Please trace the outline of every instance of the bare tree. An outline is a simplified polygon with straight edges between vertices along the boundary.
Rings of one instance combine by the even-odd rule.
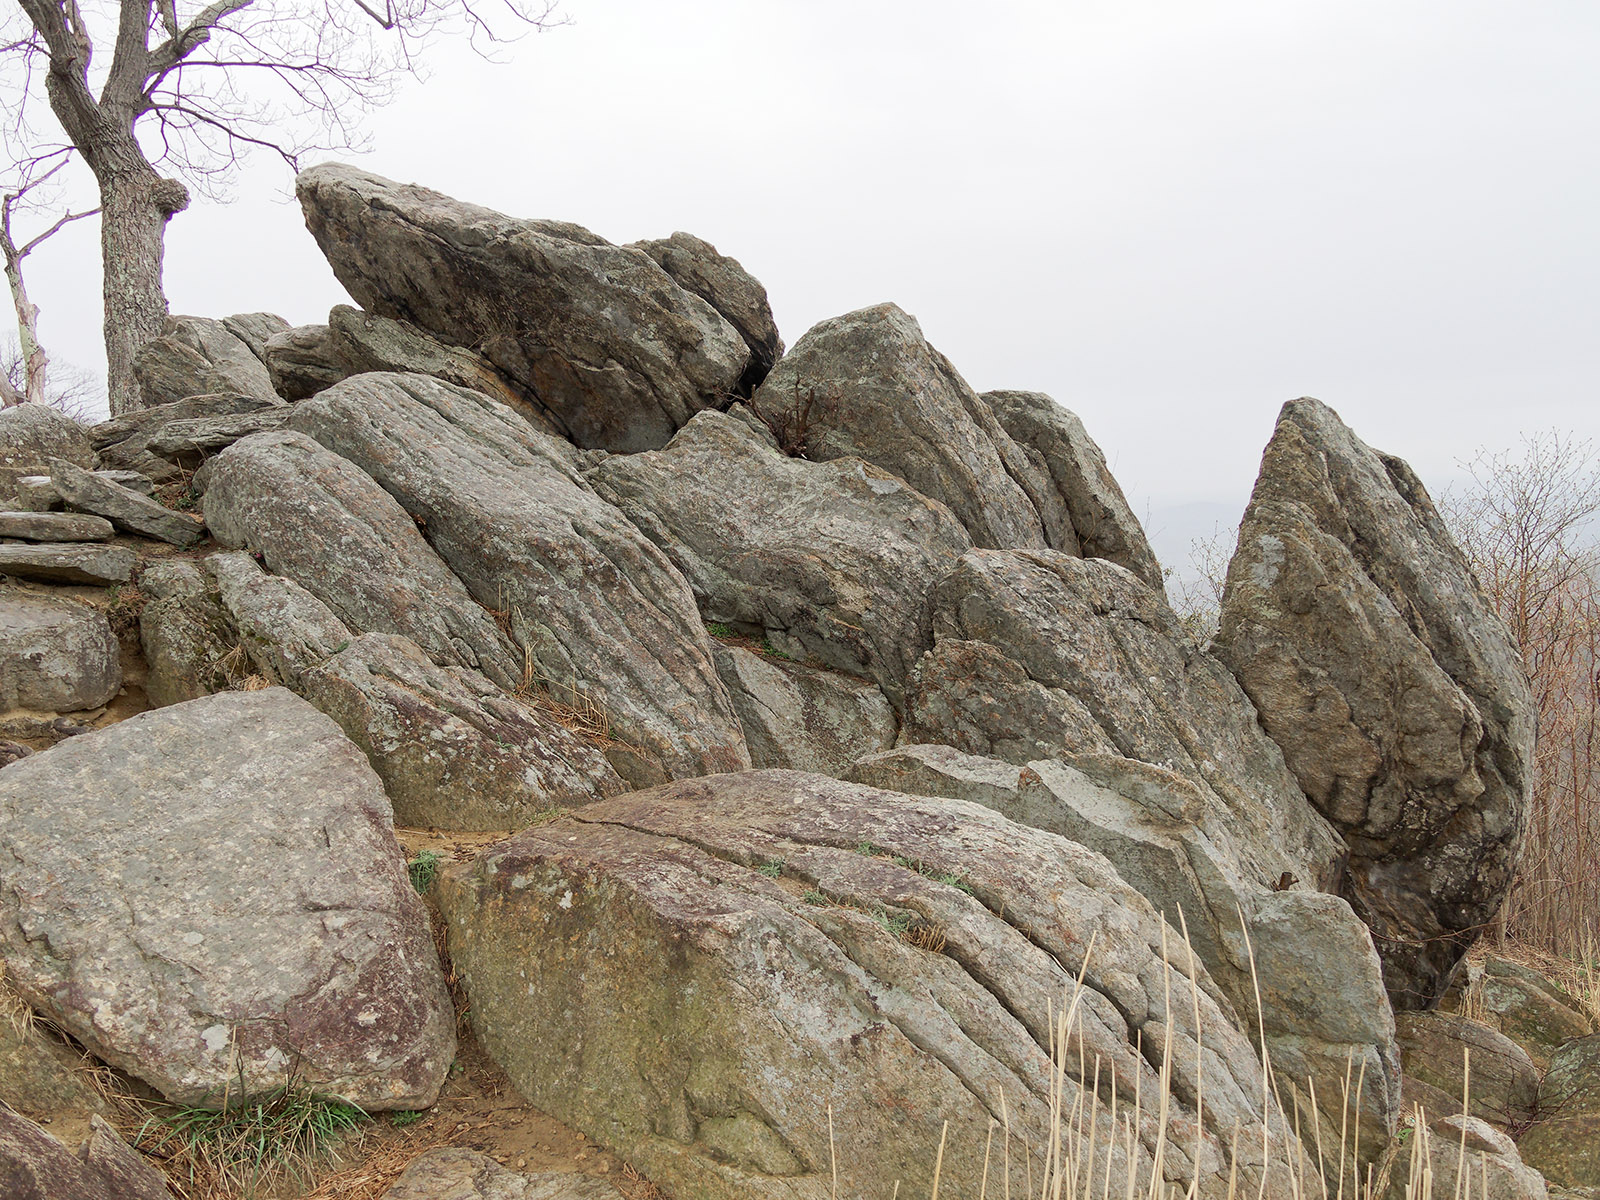
[[[1203,645],[1214,637],[1218,630],[1228,566],[1238,540],[1239,525],[1224,528],[1215,524],[1210,536],[1192,539],[1187,573],[1169,567],[1165,572],[1172,608],[1190,634]]]
[[[20,242],[15,223],[22,214],[39,211],[47,189],[69,162],[71,147],[32,156],[19,167],[14,183],[0,195],[0,255],[17,319],[19,372],[11,368],[0,372],[0,408],[24,402],[45,403],[49,394],[49,357],[38,335],[38,308],[29,298],[23,275],[23,262],[33,251],[73,221],[95,215],[98,210],[64,213],[29,239]]]
[[[417,72],[424,52],[441,36],[461,32],[481,51],[503,40],[502,30],[548,25],[554,5],[540,0],[498,0],[493,16],[470,0],[218,0],[180,12],[178,0],[19,0],[21,16],[0,27],[0,77],[17,95],[12,141],[22,140],[40,89],[62,131],[94,175],[100,196],[105,334],[110,408],[115,415],[140,405],[131,362],[141,345],[160,334],[168,311],[161,279],[166,223],[189,204],[189,183],[205,189],[224,177],[246,152],[260,147],[278,155],[293,169],[308,151],[353,148],[361,115],[390,96],[400,75]],[[103,66],[94,57],[108,46],[111,60]]]
[[[51,360],[47,384],[35,402],[50,406],[85,424],[93,422],[99,409],[100,383],[96,376],[70,363]],[[16,403],[26,402],[27,361],[19,340],[9,335],[0,337],[0,396],[14,396]],[[2,403],[0,407],[9,407],[11,403]]]
[[[1481,452],[1467,467],[1473,483],[1444,494],[1440,507],[1484,588],[1507,625],[1526,662],[1538,711],[1539,738],[1534,767],[1534,793],[1529,832],[1503,920],[1510,934],[1556,954],[1580,952],[1600,934],[1600,646],[1600,559],[1596,523],[1600,515],[1600,455],[1592,443],[1554,432],[1525,437],[1521,454]]]

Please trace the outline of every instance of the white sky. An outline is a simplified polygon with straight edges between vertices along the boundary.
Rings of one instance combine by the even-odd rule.
[[[572,219],[617,242],[688,229],[736,257],[768,287],[784,338],[791,344],[816,320],[887,299],[904,306],[975,386],[1046,390],[1085,418],[1139,512],[1238,515],[1280,403],[1307,393],[1332,403],[1369,443],[1408,458],[1436,488],[1477,448],[1513,446],[1520,432],[1553,427],[1600,436],[1600,6],[1589,0],[991,0],[986,5],[923,0],[565,0],[571,25],[525,40],[496,68],[451,45],[434,55],[432,75],[374,118],[364,168],[523,216]],[[218,316],[261,308],[312,323],[344,299],[289,198],[288,170],[260,158],[223,208],[198,202],[169,227],[167,288],[173,311]],[[42,250],[29,265],[46,341],[60,358],[99,365],[97,233],[84,227]]]

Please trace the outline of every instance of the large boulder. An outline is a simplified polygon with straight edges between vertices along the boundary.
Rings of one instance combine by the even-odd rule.
[[[1158,593],[1164,590],[1162,571],[1138,520],[1112,474],[1101,449],[1088,434],[1080,418],[1043,393],[1023,391],[994,391],[981,394],[1003,428],[1022,447],[1037,454],[1068,517],[1071,542],[1064,537],[1051,540],[1052,548],[1112,561],[1128,568]]]
[[[1535,711],[1519,653],[1414,473],[1402,460],[1370,450],[1324,404],[1303,398],[1285,405],[1265,454],[1228,575],[1214,651],[1233,670],[1311,802],[1340,829],[1351,851],[1343,892],[1372,928],[1396,1008],[1429,1008],[1444,991],[1461,956],[1497,913],[1509,885],[1529,803]]]
[[[75,1153],[36,1123],[0,1107],[0,1194],[8,1200],[171,1200],[171,1194],[158,1171],[127,1145],[110,1124],[97,1116],[92,1118],[89,1136]]]
[[[454,1015],[421,903],[411,886],[382,787],[365,759],[330,720],[282,688],[221,694],[146,713],[11,764],[0,773],[0,952],[15,991],[108,1063],[143,1079],[175,1104],[218,1105],[226,1088],[239,1097],[276,1088],[290,1072],[300,1083],[370,1109],[425,1107],[433,1102],[455,1052]]]
[[[64,713],[98,708],[116,695],[122,684],[118,641],[103,612],[64,598],[9,589],[0,592],[0,711],[17,708]]]
[[[870,681],[807,666],[790,659],[736,645],[714,645],[715,663],[740,719],[754,767],[791,769],[837,776],[842,775],[857,758],[888,749],[894,742],[898,726],[891,704],[880,689]]]
[[[816,460],[857,457],[902,478],[920,492],[949,506],[978,546],[997,548],[1046,547],[1046,532],[1033,498],[1028,493],[1038,475],[1020,446],[1007,435],[990,410],[944,356],[927,343],[915,319],[890,303],[825,320],[812,328],[776,366],[751,401],[753,407],[773,428],[788,451]]]
[[[63,513],[43,511],[19,511],[15,512],[0,512],[0,538],[14,538],[37,542],[108,541],[115,535],[114,526],[103,518],[85,514]]]
[[[280,396],[291,402],[308,398],[353,373],[339,354],[328,325],[305,325],[284,330],[271,336],[262,346],[262,359]]]
[[[207,522],[220,544],[259,552],[267,568],[306,587],[355,631],[402,634],[421,646],[438,663],[476,668],[503,686],[512,688],[522,681],[522,663],[503,632],[428,544],[412,515],[358,467],[299,432],[282,431],[248,438],[228,448],[210,466],[204,505]]]
[[[1596,1033],[1594,1023],[1581,1004],[1550,979],[1526,966],[1490,955],[1484,959],[1481,968],[1470,963],[1483,1018],[1524,1049],[1541,1070],[1548,1066],[1553,1054],[1569,1041]]]
[[[751,351],[748,367],[735,388],[739,395],[748,397],[783,355],[784,347],[776,325],[765,288],[734,259],[719,253],[715,246],[691,234],[678,231],[668,238],[631,243],[630,248],[642,250],[682,287],[705,300],[736,329]]]
[[[162,336],[148,343],[136,353],[132,369],[139,386],[143,408],[162,405],[194,396],[217,393],[241,393],[262,398],[277,399],[269,373],[248,342],[235,335],[222,321],[192,316],[169,317]]]
[[[1545,1179],[1519,1156],[1519,1148],[1507,1135],[1478,1118],[1457,1114],[1417,1121],[1407,1141],[1401,1145],[1391,1165],[1386,1200],[1417,1200],[1424,1197],[1469,1196],[1487,1200],[1548,1200]]]
[[[1049,1135],[1052,1094],[1099,1148],[1099,1173],[1119,1195],[1131,1165],[1146,1182],[1159,1155],[1158,1174],[1207,1198],[1228,1195],[1229,1145],[1238,1145],[1238,1186],[1251,1195],[1260,1187],[1263,1121],[1270,1121],[1275,1162],[1299,1153],[1294,1136],[1270,1101],[1246,1027],[1160,916],[1099,856],[1061,837],[1014,824],[976,804],[915,798],[794,772],[757,771],[686,781],[602,802],[488,848],[472,863],[446,866],[436,891],[478,1039],[528,1101],[593,1137],[681,1196],[820,1198],[830,1195],[830,1151],[849,1194],[927,1193],[939,1143],[947,1188],[976,1192],[989,1131],[995,1131],[990,1191],[998,1195],[1002,1145],[1020,1191],[1025,1144],[1039,1154]],[[1288,1195],[1288,1171],[1272,1169],[1265,1195]],[[1144,1116],[1133,1130],[1127,1106],[1137,1087]],[[1114,1095],[1120,1135],[1107,1153]]]
[[[738,332],[706,301],[686,290],[642,251],[613,245],[581,227],[561,222],[517,219],[338,164],[324,164],[301,173],[296,186],[308,226],[345,289],[369,312],[412,322],[446,342],[474,349],[546,410],[562,432],[581,446],[621,451],[658,448],[697,410],[723,405],[743,378],[751,353]]]
[[[88,469],[96,465],[95,448],[85,427],[55,408],[42,404],[27,403],[0,410],[0,508],[15,508],[16,482],[21,477],[48,474],[51,459],[62,459]]]
[[[1042,760],[1022,766],[962,753],[946,745],[907,745],[861,759],[846,778],[892,791],[958,799],[983,805],[1020,824],[1058,834],[1106,856],[1121,877],[1180,929],[1242,1012],[1259,1006],[1262,1031],[1284,1094],[1314,1095],[1325,1119],[1341,1125],[1349,1112],[1359,1116],[1364,1150],[1376,1156],[1391,1136],[1400,1112],[1394,1023],[1382,989],[1381,973],[1365,928],[1341,898],[1305,890],[1274,891],[1251,882],[1226,855],[1227,840],[1208,836],[1204,800],[1193,786],[1166,769],[1111,756],[1072,756],[1070,762]],[[1342,1091],[1352,1070],[1363,1083],[1360,1096],[1347,1102]]]
[[[373,373],[352,378],[297,406],[290,425],[364,471],[397,500],[478,603],[500,614],[521,653],[527,684],[606,713],[615,739],[636,752],[623,774],[635,783],[742,768],[749,762],[736,714],[711,660],[710,642],[688,585],[663,553],[581,479],[573,446],[533,430],[510,410],[480,394],[423,376]]]
[[[1540,1072],[1524,1050],[1501,1033],[1463,1016],[1443,1013],[1405,1011],[1395,1017],[1404,1073],[1454,1099],[1456,1113],[1465,1097],[1470,1115],[1500,1127],[1520,1131],[1533,1120],[1540,1090]]]
[[[923,649],[926,594],[972,544],[950,512],[891,475],[853,457],[820,464],[785,456],[746,423],[725,413],[699,414],[660,452],[608,457],[587,474],[588,482],[665,552],[691,584],[705,619],[758,631],[788,653],[813,656],[826,666],[871,677],[894,699],[899,699],[905,675]]]

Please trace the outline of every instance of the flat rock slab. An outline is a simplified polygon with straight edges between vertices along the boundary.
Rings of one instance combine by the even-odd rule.
[[[85,514],[23,511],[19,512],[0,512],[0,538],[16,538],[37,542],[109,541],[116,532],[111,523],[103,518]]]
[[[193,516],[172,510],[150,497],[115,483],[61,460],[53,460],[51,464],[51,480],[68,508],[93,513],[109,520],[116,526],[129,532],[157,539],[182,548],[191,547],[205,536],[204,524]]]
[[[487,1155],[469,1149],[445,1147],[428,1151],[414,1160],[384,1195],[382,1200],[625,1200],[621,1193],[609,1183],[597,1178],[571,1173],[544,1173],[522,1174],[503,1167]]]
[[[1179,937],[1098,855],[1057,836],[1014,824],[978,805],[905,796],[791,771],[754,771],[690,780],[600,802],[493,846],[473,862],[445,867],[437,892],[478,1039],[529,1101],[609,1146],[675,1194],[704,1198],[829,1196],[830,1142],[837,1148],[840,1195],[927,1194],[943,1122],[950,1122],[943,1166],[948,1186],[975,1195],[988,1132],[1005,1096],[1020,1192],[1022,1135],[1038,1148],[1048,1119],[1050,1022],[1080,970],[1087,984],[1076,1005],[1063,1087],[1068,1109],[1098,1084],[1102,1123],[1113,1089],[1124,1106],[1138,1083],[1148,1115],[1163,1087],[1152,1066],[1165,1053],[1171,1069],[1168,1137],[1186,1149],[1163,1163],[1169,1178],[1198,1177],[1198,1196],[1227,1195],[1226,1145],[1239,1130],[1239,1185],[1254,1195],[1262,1174],[1260,1059],[1202,966],[1161,956]],[[1118,1195],[1130,1160],[1147,1180],[1158,1124],[1151,1120],[1107,1158]],[[1204,1127],[1196,1130],[1195,1035],[1204,1043]],[[1297,1153],[1294,1135],[1272,1109],[1274,1153]],[[1287,1195],[1287,1170],[1271,1167],[1265,1194]]]
[[[128,582],[137,559],[135,553],[126,547],[76,544],[13,544],[0,544],[0,574],[52,583],[94,585],[106,585]]]
[[[454,1016],[422,906],[411,886],[382,787],[365,759],[329,719],[283,689],[221,694],[149,712],[12,764],[0,776],[0,944],[8,976],[17,993],[107,1062],[144,1080],[175,1104],[215,1106],[228,1086],[236,1096],[270,1090],[292,1070],[300,1083],[370,1109],[417,1109],[433,1103],[455,1051]]]
[[[0,590],[0,711],[19,708],[51,713],[81,712],[103,705],[116,695],[122,684],[118,641],[103,612],[68,599],[13,590]]]
[[[91,1134],[75,1154],[67,1149],[59,1140],[30,1120],[0,1108],[0,1195],[9,1200],[171,1200],[171,1195],[160,1174],[123,1141],[111,1126],[98,1116],[91,1118]]]
[[[1421,484],[1406,462],[1370,449],[1321,402],[1304,398],[1285,404],[1265,453],[1228,575],[1214,652],[1236,675],[1310,801],[1341,831],[1351,850],[1343,892],[1372,929],[1395,1008],[1430,1009],[1445,991],[1459,959],[1494,919],[1508,890],[1530,803],[1536,710],[1519,652]]]
[[[619,247],[574,224],[512,218],[417,186],[402,185],[342,164],[329,163],[301,172],[295,185],[308,225],[341,283],[367,311],[412,322],[448,343],[473,348],[547,411],[566,435],[580,446],[627,452],[658,448],[698,410],[722,405],[736,390],[752,354],[737,330],[701,297],[685,289],[640,250]]]
[[[90,432],[103,466],[135,470],[158,482],[166,482],[182,478],[178,466],[150,451],[150,442],[161,435],[164,429],[178,422],[261,412],[286,407],[277,395],[249,395],[233,391],[191,396],[165,404],[133,411],[93,427]]]

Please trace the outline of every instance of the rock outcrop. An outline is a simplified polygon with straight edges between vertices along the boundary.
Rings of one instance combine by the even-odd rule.
[[[1430,1008],[1444,991],[1462,954],[1497,912],[1508,888],[1529,802],[1535,711],[1516,648],[1415,475],[1405,463],[1367,448],[1324,404],[1304,398],[1285,405],[1266,453],[1228,574],[1215,653],[1232,668],[1311,802],[1340,829],[1351,851],[1343,892],[1373,931],[1394,1005],[1400,1009]]]
[[[1463,1096],[1468,1100],[1468,1114],[1504,1129],[1522,1130],[1533,1121],[1539,1094],[1540,1072],[1523,1049],[1506,1036],[1478,1022],[1453,1014],[1405,1011],[1395,1017],[1404,1073],[1450,1097],[1454,1106],[1439,1116],[1460,1111]]]
[[[909,1195],[926,1192],[945,1120],[944,1178],[976,1188],[988,1131],[1004,1107],[1020,1187],[1023,1136],[1038,1150],[1049,1126],[1051,1010],[1064,1016],[1080,971],[1062,1083],[1068,1111],[1098,1087],[1094,1137],[1107,1139],[1109,1098],[1171,1091],[1165,1134],[1152,1119],[1101,1158],[1119,1188],[1130,1165],[1147,1181],[1159,1140],[1162,1175],[1179,1183],[1199,1170],[1198,1195],[1224,1195],[1224,1149],[1238,1130],[1240,1188],[1253,1195],[1263,1171],[1261,1123],[1272,1122],[1274,1155],[1293,1153],[1294,1135],[1264,1102],[1260,1063],[1247,1035],[1205,970],[1184,956],[1178,936],[1099,856],[1065,839],[1012,823],[975,804],[909,797],[794,772],[757,771],[682,782],[595,804],[487,849],[475,862],[445,868],[437,893],[477,1037],[530,1102],[610,1144],[657,1181],[694,1197],[826,1197],[832,1143],[843,1188],[876,1196],[898,1179]],[[1266,1195],[1287,1195],[1288,1176],[1282,1165],[1269,1168]],[[1204,1116],[1196,1121],[1200,1069],[1204,1072]]]
[[[133,367],[144,407],[163,405],[190,397],[218,393],[241,393],[265,399],[277,399],[270,375],[250,344],[230,330],[224,322],[201,317],[179,316],[169,318],[162,336],[148,343],[135,356]]]
[[[104,1060],[147,1081],[175,1104],[218,1105],[226,1085],[238,1096],[276,1088],[292,1067],[299,1082],[371,1109],[424,1107],[433,1101],[455,1051],[453,1013],[422,908],[410,885],[381,786],[364,758],[332,722],[284,690],[221,694],[141,715],[14,763],[0,772],[0,953],[15,991]]]
[[[178,480],[182,473],[176,462],[153,452],[152,440],[168,438],[169,431],[188,422],[268,413],[286,407],[276,395],[250,395],[234,392],[223,393],[197,395],[162,405],[135,410],[91,428],[90,433],[101,462],[106,466],[139,472],[157,483]]]
[[[301,173],[296,187],[309,227],[341,283],[367,311],[413,323],[449,344],[473,348],[544,410],[561,431],[582,447],[626,451],[659,448],[698,410],[724,405],[744,377],[752,353],[738,332],[706,301],[686,290],[642,251],[616,246],[574,224],[517,219],[337,164],[325,164]]]
[[[55,408],[37,403],[25,403],[0,410],[0,508],[15,508],[16,484],[20,477],[48,474],[51,459],[62,459],[87,469],[95,466],[95,450],[88,431],[81,425]]]
[[[692,587],[704,619],[759,633],[784,652],[814,658],[828,667],[874,678],[892,699],[900,698],[906,673],[923,650],[926,595],[972,543],[947,509],[909,487],[900,479],[853,457],[820,464],[785,456],[749,425],[725,413],[699,414],[660,452],[608,457],[586,475],[589,482],[667,554]]]
[[[573,447],[532,429],[507,408],[473,392],[420,375],[368,374],[350,379],[297,406],[290,425],[359,468],[396,499],[477,602],[502,616],[525,662],[527,682],[579,705],[591,704],[607,713],[614,737],[638,752],[621,772],[635,784],[744,767],[749,763],[737,717],[711,660],[710,642],[688,586],[664,554],[582,480]]]

